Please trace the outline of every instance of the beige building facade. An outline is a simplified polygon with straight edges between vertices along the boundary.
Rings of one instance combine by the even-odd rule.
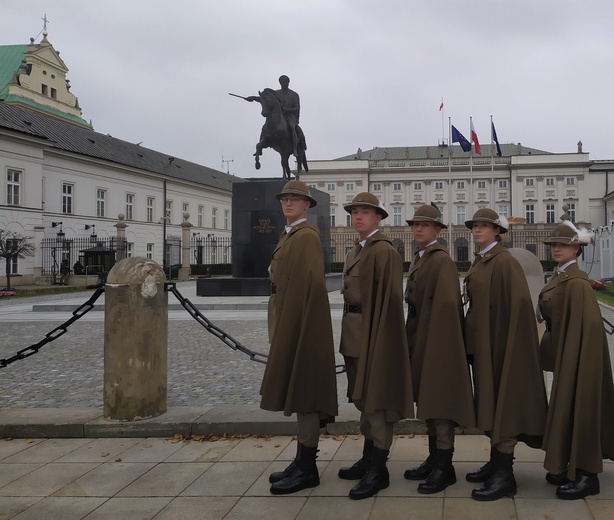
[[[376,148],[328,161],[309,161],[310,171],[300,176],[310,186],[329,193],[331,206],[331,260],[342,261],[353,240],[350,217],[342,207],[361,191],[373,192],[386,206],[390,217],[381,225],[396,241],[406,261],[410,260],[413,248],[410,230],[406,223],[418,206],[432,202],[438,206],[449,229],[441,235],[456,261],[470,261],[472,247],[470,234],[464,224],[478,208],[490,207],[513,222],[509,240],[514,247],[525,247],[536,253],[541,260],[548,260],[548,253],[541,243],[542,235],[558,223],[566,211],[578,225],[591,227],[605,223],[606,210],[604,198],[608,189],[608,172],[594,167],[594,163],[579,143],[574,153],[555,154],[517,144],[501,144],[502,156],[496,156],[494,147],[483,145],[481,156],[463,152],[460,147],[443,145],[426,147]]]

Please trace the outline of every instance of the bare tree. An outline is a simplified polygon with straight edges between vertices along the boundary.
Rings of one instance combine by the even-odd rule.
[[[10,261],[16,256],[19,258],[23,258],[34,255],[35,247],[30,241],[33,237],[25,237],[16,232],[10,231],[0,230],[0,258],[5,258],[6,266],[7,290],[11,290],[10,279],[11,274]]]

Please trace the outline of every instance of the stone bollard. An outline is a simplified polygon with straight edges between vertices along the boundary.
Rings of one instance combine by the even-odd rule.
[[[167,408],[167,349],[168,327],[168,299],[164,287],[166,278],[162,268],[152,260],[141,257],[131,257],[119,261],[109,272],[105,289],[104,364],[104,417],[117,420],[132,421],[149,418],[164,413]]]

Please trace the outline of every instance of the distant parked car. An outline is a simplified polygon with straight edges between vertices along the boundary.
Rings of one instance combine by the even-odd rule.
[[[594,290],[598,290],[602,291],[606,290],[606,284],[601,280],[597,279],[591,282],[591,286]]]

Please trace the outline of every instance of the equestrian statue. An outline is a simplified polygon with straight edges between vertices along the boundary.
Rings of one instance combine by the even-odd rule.
[[[290,80],[287,76],[283,75],[279,79],[281,88],[277,90],[266,88],[259,92],[259,96],[250,96],[246,97],[230,94],[250,102],[257,101],[262,105],[261,113],[265,120],[255,152],[255,168],[260,169],[260,158],[263,148],[271,148],[280,154],[282,170],[284,179],[291,179],[291,170],[289,164],[289,156],[293,154],[297,162],[297,169],[296,178],[298,179],[303,168],[307,173],[308,169],[305,151],[307,147],[304,134],[299,125],[300,109],[300,99],[298,94],[288,88]]]

